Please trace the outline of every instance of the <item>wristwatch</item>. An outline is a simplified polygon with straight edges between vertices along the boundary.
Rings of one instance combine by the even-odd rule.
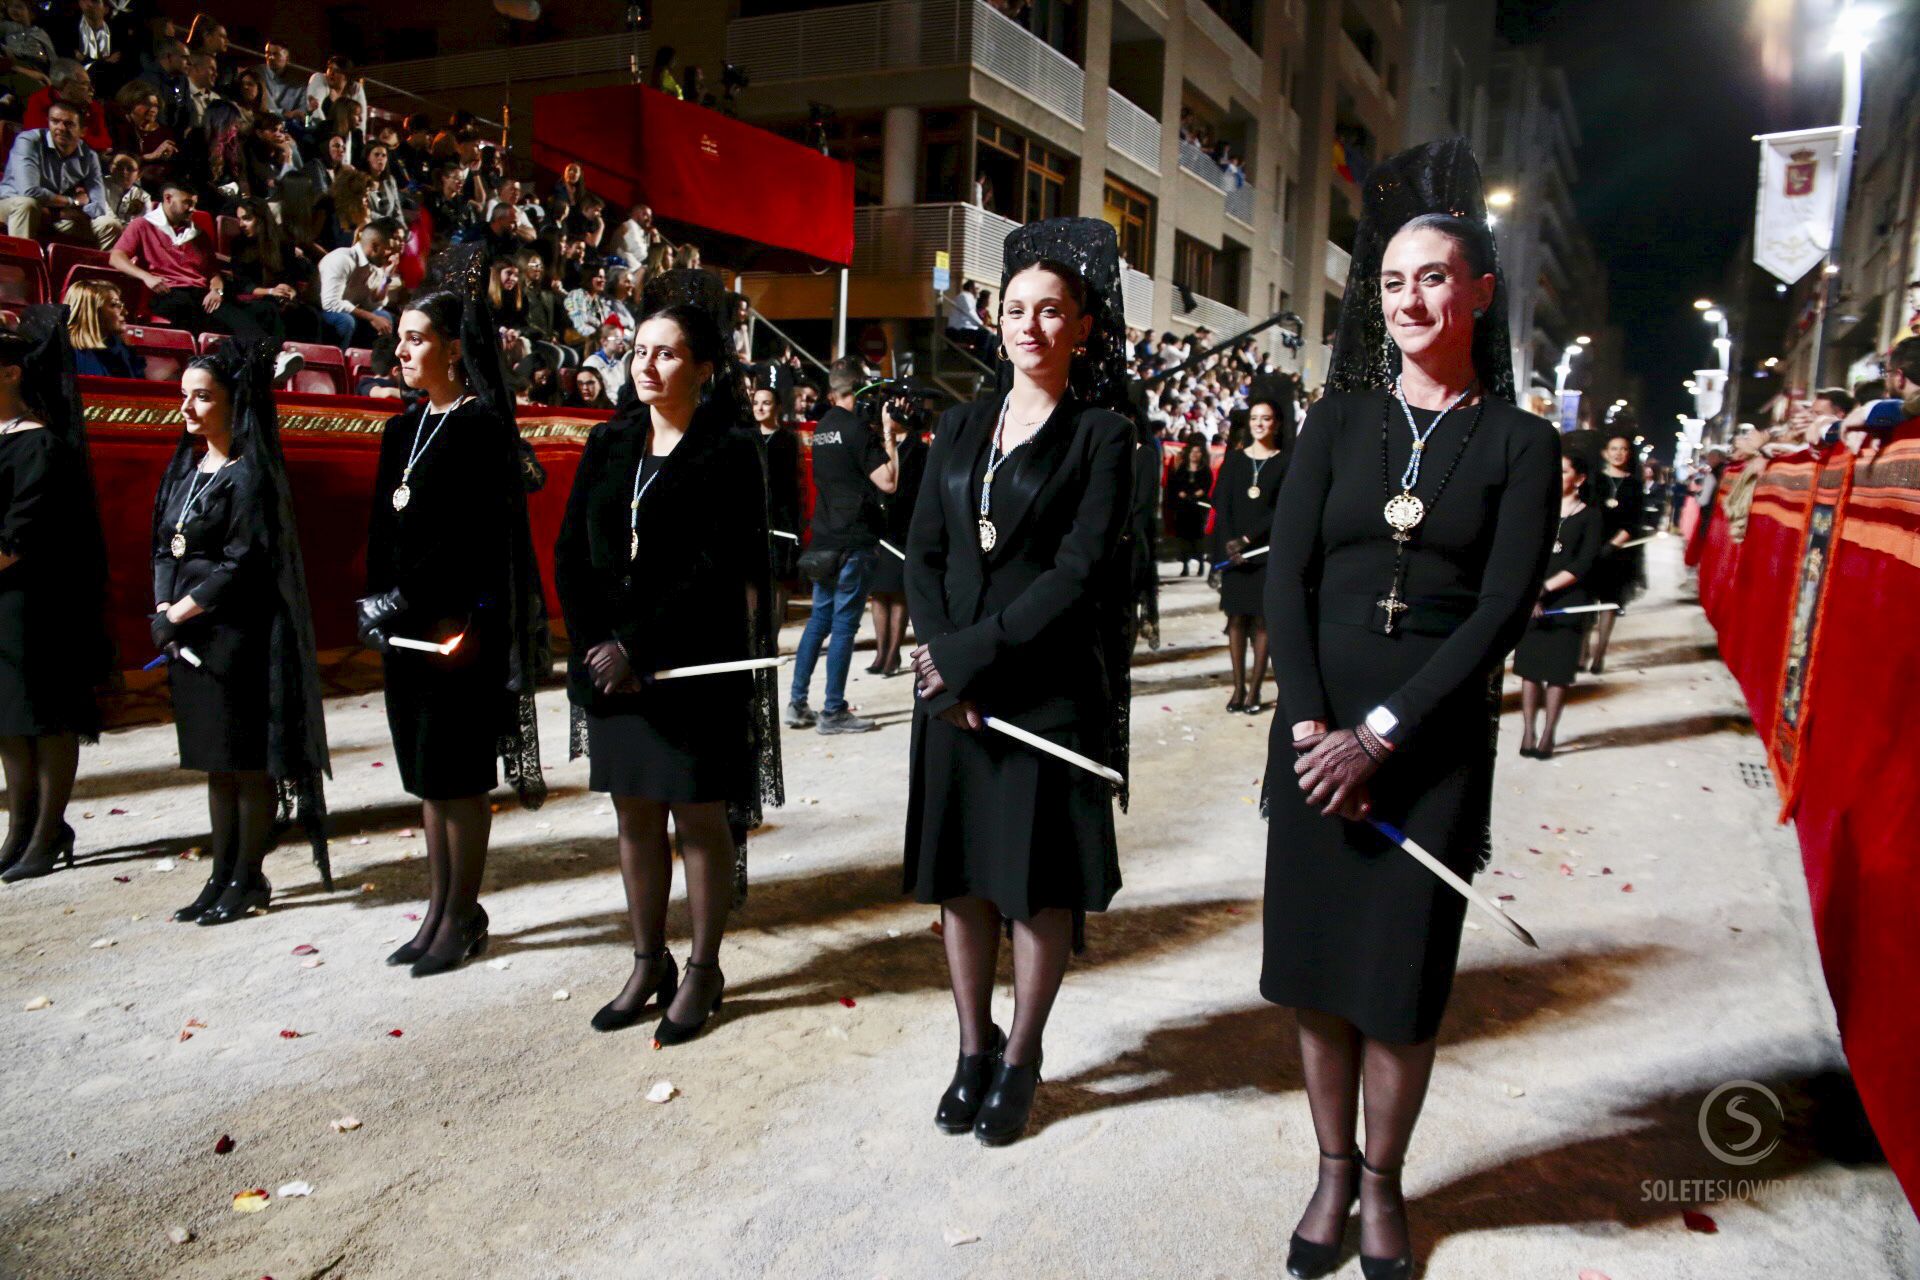
[[[1364,720],[1366,727],[1383,742],[1390,746],[1395,745],[1392,736],[1399,724],[1398,717],[1382,704],[1368,713]]]

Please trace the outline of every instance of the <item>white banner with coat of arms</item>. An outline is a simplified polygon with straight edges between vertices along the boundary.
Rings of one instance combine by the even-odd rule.
[[[1758,136],[1760,151],[1759,190],[1754,238],[1754,262],[1786,283],[1794,284],[1826,256],[1831,236],[1837,181],[1838,144],[1843,131],[1837,127]]]

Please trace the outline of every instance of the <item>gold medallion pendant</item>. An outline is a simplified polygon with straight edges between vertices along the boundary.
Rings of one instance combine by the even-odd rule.
[[[176,559],[183,558],[188,548],[187,540],[182,532],[176,532],[170,540],[169,549],[172,556]]]
[[[1261,493],[1261,487],[1257,484],[1253,484],[1247,491],[1247,495],[1250,499],[1259,500]]]
[[[1609,498],[1606,502],[1606,506],[1611,509],[1619,507],[1619,501],[1615,498]]]
[[[983,552],[992,551],[997,541],[997,531],[992,521],[983,518],[978,521],[978,535],[980,548]]]
[[[1425,514],[1424,503],[1410,492],[1404,492],[1389,499],[1384,508],[1384,516],[1387,523],[1398,532],[1406,533],[1420,524]]]
[[[404,511],[410,502],[411,493],[409,485],[404,482],[394,490],[391,500],[393,509],[397,512]]]

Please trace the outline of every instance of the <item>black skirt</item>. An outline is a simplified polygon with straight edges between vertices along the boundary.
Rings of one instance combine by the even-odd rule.
[[[265,770],[268,766],[269,697],[268,652],[265,641],[266,621],[244,635],[226,627],[220,650],[229,655],[221,672],[181,660],[169,663],[168,670],[181,768],[207,772]],[[195,638],[182,641],[199,652]]]
[[[1462,897],[1368,825],[1324,816],[1308,805],[1294,774],[1289,725],[1278,715],[1273,732],[1267,793],[1270,806],[1261,994],[1275,1003],[1336,1014],[1373,1039],[1407,1045],[1436,1035],[1452,985],[1466,904]],[[1471,880],[1487,849],[1497,709],[1489,679],[1475,680],[1440,704],[1370,781],[1374,816],[1406,832],[1463,878]],[[1423,667],[1445,638],[1404,633],[1390,638],[1364,628],[1321,622],[1317,650],[1336,725],[1354,725]]]
[[[1575,682],[1586,628],[1586,619],[1576,616],[1537,619],[1531,623],[1515,651],[1514,672],[1522,679],[1553,686],[1570,686]]]
[[[750,676],[720,675],[664,682],[620,702],[631,708],[605,714],[585,713],[590,761],[589,789],[595,792],[676,803],[703,803],[737,799],[741,791],[741,778],[753,775],[748,720],[751,697]]]
[[[1611,548],[1603,550],[1600,558],[1583,582],[1595,602],[1627,605],[1639,596],[1646,587],[1643,546],[1623,549]]]
[[[386,712],[403,787],[411,794],[429,800],[457,799],[487,793],[498,784],[497,760],[503,725],[508,724],[514,695],[504,688],[505,649],[499,639],[469,636],[451,656],[397,649],[384,656]]]
[[[905,590],[904,573],[904,560],[883,547],[878,547],[868,587],[869,595],[882,593],[903,594]]]
[[[1238,566],[1222,569],[1220,576],[1221,585],[1220,604],[1223,613],[1229,617],[1252,617],[1259,620],[1263,614],[1264,569],[1265,557]]]
[[[969,732],[916,709],[913,726],[904,887],[919,903],[936,903],[968,895],[991,901],[1003,917],[1023,921],[1044,910],[1105,911],[1121,884],[1110,788],[1100,779],[988,728]],[[1097,760],[1105,758],[1105,748],[1071,726],[1034,731],[1054,742]]]

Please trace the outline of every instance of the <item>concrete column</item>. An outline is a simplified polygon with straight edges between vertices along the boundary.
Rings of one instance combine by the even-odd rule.
[[[1179,131],[1184,69],[1186,21],[1177,10],[1165,29],[1161,122],[1160,182],[1154,229],[1154,287],[1153,326],[1157,333],[1169,329],[1173,312],[1173,290],[1175,231],[1182,186],[1179,164]]]
[[[920,113],[914,106],[889,106],[885,111],[883,119],[882,200],[887,207],[916,203],[918,166],[921,147]]]
[[[1319,4],[1308,7],[1306,47],[1300,70],[1303,80],[1298,212],[1300,226],[1292,292],[1296,308],[1304,322],[1304,359],[1316,378],[1324,377],[1325,369],[1319,366],[1318,347],[1333,337],[1324,320],[1324,301],[1327,291],[1325,264],[1331,197],[1333,127],[1336,113],[1338,50],[1334,42],[1344,38],[1337,23],[1338,5]]]
[[[1107,148],[1107,127],[1114,0],[1082,0],[1084,48],[1083,136],[1078,176],[1077,211],[1081,216],[1100,218],[1103,214]]]

